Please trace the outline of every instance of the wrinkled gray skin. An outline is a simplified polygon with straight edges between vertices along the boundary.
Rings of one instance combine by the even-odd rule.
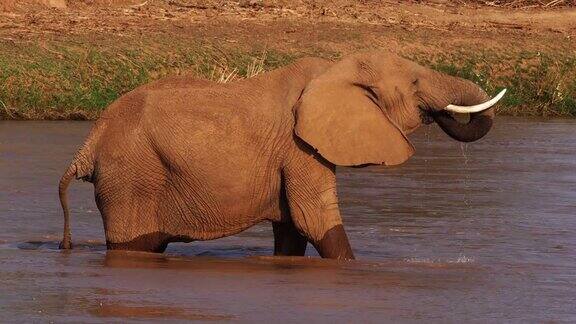
[[[460,124],[442,110],[447,104],[472,105],[486,101],[488,97],[482,89],[470,82],[433,71],[391,54],[377,51],[348,56],[336,63],[314,58],[301,59],[289,66],[242,81],[220,84],[184,77],[167,78],[138,88],[112,103],[97,122],[61,180],[60,193],[65,215],[65,234],[60,248],[71,248],[66,189],[72,177],[81,178],[94,184],[96,201],[102,216],[108,249],[163,252],[169,242],[214,239],[238,233],[264,220],[273,222],[276,255],[303,255],[308,242],[312,243],[323,258],[352,259],[353,255],[340,218],[336,189],[335,166],[361,166],[374,164],[397,165],[407,160],[415,151],[405,136],[425,122],[436,121],[450,136],[463,141],[477,140],[486,134],[492,125],[493,111],[489,110],[472,116],[468,125]]]

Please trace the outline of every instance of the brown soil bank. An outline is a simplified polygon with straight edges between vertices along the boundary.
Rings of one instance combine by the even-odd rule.
[[[146,1],[98,0],[69,1],[63,0],[0,0],[0,118],[15,119],[96,118],[103,108],[118,96],[140,84],[168,74],[193,73],[203,77],[223,80],[250,75],[286,64],[298,57],[308,55],[336,58],[345,54],[372,48],[384,48],[446,72],[474,80],[492,92],[504,87],[511,89],[499,113],[519,115],[576,116],[576,3],[572,1],[418,1],[410,2],[367,0],[362,1],[214,0],[150,0]]]

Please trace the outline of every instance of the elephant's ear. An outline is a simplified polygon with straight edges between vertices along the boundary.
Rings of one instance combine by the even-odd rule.
[[[296,107],[296,119],[295,134],[314,148],[327,160],[336,165],[343,166],[354,166],[372,164],[396,165],[405,162],[414,152],[414,148],[405,136],[389,117],[387,112],[382,110],[370,97],[369,86],[365,80],[369,79],[370,69],[358,57],[349,57],[334,65],[324,73],[309,83]]]

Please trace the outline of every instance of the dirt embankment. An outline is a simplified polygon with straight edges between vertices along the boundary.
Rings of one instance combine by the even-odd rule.
[[[336,43],[346,36],[353,36],[357,42],[377,41],[413,36],[421,43],[424,37],[443,43],[475,43],[481,48],[490,45],[505,47],[511,42],[528,47],[572,45],[576,36],[576,8],[568,6],[568,1],[556,2],[558,6],[549,7],[528,5],[537,1],[505,1],[503,5],[481,6],[482,1],[450,1],[444,0],[410,2],[370,0],[357,1],[301,0],[242,0],[238,1],[220,0],[80,0],[76,1],[56,0],[0,0],[0,7],[11,8],[1,16],[1,34],[22,37],[38,35],[61,37],[72,35],[106,32],[122,36],[147,33],[191,34],[195,36],[225,36],[237,38],[249,43],[269,41],[271,46],[294,42],[306,42],[307,33],[312,33],[315,39]],[[521,10],[510,6],[521,3],[527,4]],[[348,44],[333,44],[337,49]],[[343,30],[351,31],[346,35],[341,35]],[[563,40],[554,42],[550,39]]]
[[[510,87],[511,93],[501,112],[511,114],[576,115],[576,1],[415,1],[411,2],[368,0],[359,1],[265,0],[78,0],[0,0],[0,112],[6,118],[65,118],[72,116],[93,118],[114,98],[140,83],[171,73],[194,73],[218,79],[248,75],[248,69],[257,63],[266,69],[289,63],[295,57],[305,55],[332,57],[370,48],[385,48],[449,73],[473,79],[492,91],[502,87]]]

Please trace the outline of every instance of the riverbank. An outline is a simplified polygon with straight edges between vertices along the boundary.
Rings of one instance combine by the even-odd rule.
[[[518,8],[439,1],[425,4],[373,0],[351,5],[344,1],[287,2],[277,1],[112,1],[113,5],[99,5],[102,1],[82,2],[49,8],[45,5],[23,6],[24,1],[0,12],[0,119],[95,119],[110,102],[139,85],[168,75],[185,74],[221,81],[246,77],[288,64],[299,57],[316,56],[333,59],[365,49],[384,48],[442,71],[470,79],[480,84],[491,94],[504,87],[510,90],[497,112],[502,115],[561,117],[576,117],[576,9],[568,7],[548,8],[529,6]]]

